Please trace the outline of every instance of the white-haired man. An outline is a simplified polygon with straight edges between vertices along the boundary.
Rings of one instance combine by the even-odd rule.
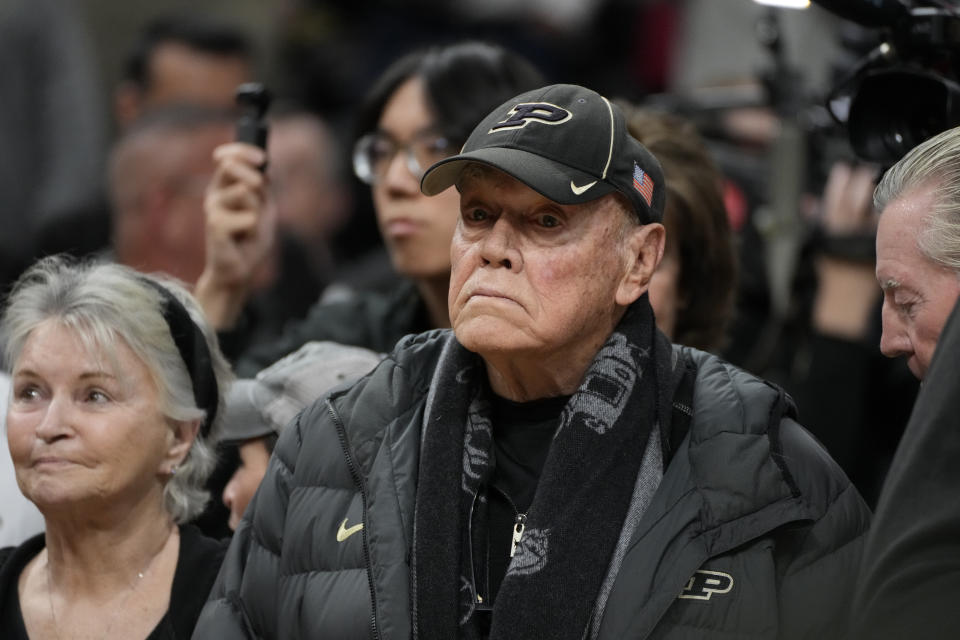
[[[960,218],[957,213],[960,202],[960,129],[951,129],[918,146],[885,173],[875,192],[875,207],[881,214],[877,234],[877,278],[884,293],[881,351],[889,357],[906,356],[910,370],[922,380],[930,364],[941,331],[960,293]]]
[[[955,638],[960,627],[960,610],[956,606],[960,568],[960,512],[956,498],[960,485],[960,392],[956,364],[960,351],[960,210],[960,127],[946,131],[917,146],[886,172],[876,190],[875,203],[881,213],[877,239],[877,277],[884,292],[882,351],[890,357],[905,356],[913,373],[922,380],[921,389],[880,494],[874,525],[867,540],[855,601],[852,637],[858,639]]]

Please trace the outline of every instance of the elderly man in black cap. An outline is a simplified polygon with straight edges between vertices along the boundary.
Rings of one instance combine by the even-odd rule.
[[[794,405],[780,390],[707,354],[671,344],[656,328],[646,291],[664,248],[664,177],[655,158],[627,132],[621,111],[598,93],[573,85],[555,85],[514,97],[478,124],[461,153],[430,167],[420,185],[427,195],[457,187],[462,210],[453,242],[449,309],[453,327],[406,338],[370,375],[308,408],[280,438],[268,475],[239,529],[195,637],[306,638],[543,638],[832,637],[841,635],[869,512],[855,490],[821,447],[795,421]]]

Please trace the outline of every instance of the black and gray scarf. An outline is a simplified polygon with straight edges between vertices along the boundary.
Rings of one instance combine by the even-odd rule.
[[[580,640],[588,627],[621,536],[652,427],[657,423],[658,375],[654,360],[654,320],[646,296],[634,303],[594,359],[581,384],[564,409],[531,506],[517,553],[512,559],[493,608],[490,637],[497,640],[545,637]],[[476,515],[474,498],[492,474],[492,432],[482,360],[453,342],[439,365],[435,378],[449,383],[433,386],[425,423],[417,495],[414,550],[414,634],[420,639],[476,638],[475,568],[464,550],[486,538],[487,519]]]

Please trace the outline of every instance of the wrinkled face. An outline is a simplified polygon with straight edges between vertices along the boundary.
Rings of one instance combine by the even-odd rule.
[[[392,156],[383,176],[371,187],[380,231],[389,251],[394,268],[402,274],[413,279],[447,277],[450,267],[450,241],[457,223],[458,195],[453,187],[434,197],[427,197],[420,192],[419,183],[420,177],[413,174],[408,165],[406,153],[401,150]],[[378,130],[400,148],[437,133],[434,117],[426,103],[422,80],[414,77],[401,84],[386,104],[378,124]]]
[[[173,431],[159,409],[159,392],[146,366],[121,339],[113,344],[114,358],[88,351],[73,331],[50,319],[32,331],[13,369],[12,396],[6,418],[9,444],[20,490],[47,515],[58,510],[81,508],[90,513],[112,508],[127,508],[151,495],[162,497],[162,479],[170,468],[165,456],[173,440]]]
[[[229,526],[232,530],[236,530],[249,503],[253,497],[266,473],[270,455],[262,437],[243,442],[239,447],[240,464],[223,491],[223,502],[230,510]]]
[[[921,253],[917,245],[917,236],[923,225],[923,217],[932,209],[933,197],[930,191],[920,188],[907,193],[888,205],[880,217],[877,235],[877,256],[876,275],[884,293],[882,316],[883,329],[880,348],[887,357],[905,356],[910,369],[917,378],[923,379],[930,364],[941,331],[960,293],[960,280],[956,273],[937,264]]]
[[[625,241],[627,220],[611,195],[583,205],[559,205],[500,171],[473,172],[468,168],[460,182],[461,214],[452,245],[452,270],[449,297],[450,316],[457,338],[465,347],[484,356],[506,353],[516,357],[536,359],[549,355],[597,351],[623,313],[615,297],[633,259]]]
[[[329,134],[322,124],[304,117],[291,117],[272,122],[268,142],[269,161],[268,170],[277,209],[277,219],[280,226],[287,229],[308,243],[325,243],[346,221],[350,213],[349,197],[342,183],[336,179],[332,165],[337,151]]]

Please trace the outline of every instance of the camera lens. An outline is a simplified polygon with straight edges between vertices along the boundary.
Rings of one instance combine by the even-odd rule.
[[[920,70],[884,70],[869,74],[863,79],[851,104],[848,123],[851,144],[857,155],[866,160],[885,165],[892,165],[915,146],[936,134],[958,124],[957,104],[960,100],[960,87],[945,78]]]

